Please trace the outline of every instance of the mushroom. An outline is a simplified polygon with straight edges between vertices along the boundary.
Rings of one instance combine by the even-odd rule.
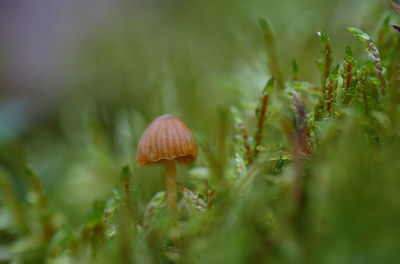
[[[181,119],[173,115],[166,114],[158,117],[146,128],[139,142],[136,158],[138,167],[144,166],[148,164],[164,164],[166,167],[166,179],[167,207],[169,212],[174,221],[178,218],[177,201],[176,178],[176,161],[187,164],[193,161],[197,156],[197,146],[191,131]]]

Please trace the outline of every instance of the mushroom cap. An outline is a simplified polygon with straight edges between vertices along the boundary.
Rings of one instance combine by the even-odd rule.
[[[183,121],[179,118],[173,115],[166,114],[158,117],[146,128],[139,142],[136,158],[138,167],[154,163],[161,163],[167,160],[173,160],[175,159],[180,162],[189,163],[193,161],[197,156],[197,146],[195,142],[193,134]]]

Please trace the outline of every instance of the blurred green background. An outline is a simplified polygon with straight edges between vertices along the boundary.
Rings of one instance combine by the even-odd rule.
[[[255,0],[241,1],[237,0],[191,1],[176,0],[126,1],[39,1],[35,3],[7,0],[0,4],[0,124],[0,165],[11,176],[20,198],[29,200],[24,169],[27,164],[35,169],[49,198],[49,206],[60,217],[56,220],[78,228],[86,217],[95,200],[107,200],[118,183],[120,169],[123,164],[130,164],[139,187],[138,207],[143,211],[156,192],[164,189],[163,168],[153,167],[136,170],[135,158],[136,146],[145,127],[157,116],[166,113],[176,114],[184,120],[192,130],[200,144],[215,146],[218,140],[218,113],[228,111],[230,106],[236,106],[251,114],[265,83],[271,77],[258,17],[267,18],[275,33],[280,65],[285,76],[289,76],[292,59],[299,64],[300,79],[319,85],[320,77],[316,63],[320,50],[320,42],[316,32],[324,31],[331,39],[335,63],[342,61],[345,45],[352,45],[357,57],[362,50],[361,43],[347,32],[347,27],[357,27],[374,37],[381,26],[384,13],[392,14],[394,22],[398,21],[386,0],[343,0],[331,1],[309,0]],[[178,181],[190,186],[186,167],[179,167]],[[194,166],[208,166],[202,151]],[[363,147],[361,143],[356,149],[363,154]],[[291,252],[289,240],[284,248]],[[321,216],[329,218],[333,211]]]

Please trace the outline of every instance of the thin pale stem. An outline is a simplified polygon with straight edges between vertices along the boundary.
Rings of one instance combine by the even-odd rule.
[[[167,201],[167,206],[173,220],[175,221],[177,218],[177,199],[176,178],[176,164],[175,160],[167,160],[166,163],[166,179]]]
[[[177,199],[176,176],[176,161],[174,160],[166,160],[165,165],[166,163],[166,179],[167,201],[167,207],[172,219],[171,234],[174,246],[179,248],[179,238],[175,231],[176,229],[176,221],[178,217],[177,203]]]

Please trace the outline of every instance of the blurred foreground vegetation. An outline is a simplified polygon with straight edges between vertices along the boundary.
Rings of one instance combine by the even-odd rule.
[[[141,17],[153,31],[139,30],[144,25],[132,23],[140,37],[124,39],[127,33],[117,33],[124,44],[116,48],[114,33],[94,34],[92,45],[83,48],[75,84],[79,88],[71,92],[48,118],[30,130],[0,144],[0,263],[390,263],[397,263],[400,258],[400,104],[399,83],[400,35],[388,25],[398,21],[394,11],[380,2],[367,1],[369,18],[361,29],[344,27],[316,34],[312,26],[304,25],[310,40],[299,36],[284,36],[285,24],[273,14],[269,15],[270,22],[252,12],[250,20],[243,15],[235,36],[230,35],[228,20],[220,20],[214,9],[195,0],[196,5],[183,7],[188,13],[175,16],[159,29],[162,18],[155,25]],[[171,220],[166,210],[164,168],[155,165],[138,169],[135,163],[136,148],[142,132],[154,117],[166,113],[176,114],[182,118],[194,132],[199,148],[199,157],[191,166],[178,166],[179,219],[176,228],[181,240],[180,248],[173,247],[170,235]],[[202,17],[195,7],[215,18],[216,28],[196,24]],[[237,1],[223,14],[232,19],[245,10]],[[153,33],[167,41],[174,33],[179,42],[146,43]],[[246,27],[252,36],[247,45],[239,46],[247,40],[240,37]],[[200,50],[197,40],[207,38],[214,40]],[[236,46],[258,52],[230,53]],[[219,45],[227,37],[233,47]],[[343,35],[352,45],[337,41]],[[330,23],[335,24],[336,16],[330,15]],[[305,1],[308,8],[314,1]],[[226,1],[215,1],[223,6]]]

